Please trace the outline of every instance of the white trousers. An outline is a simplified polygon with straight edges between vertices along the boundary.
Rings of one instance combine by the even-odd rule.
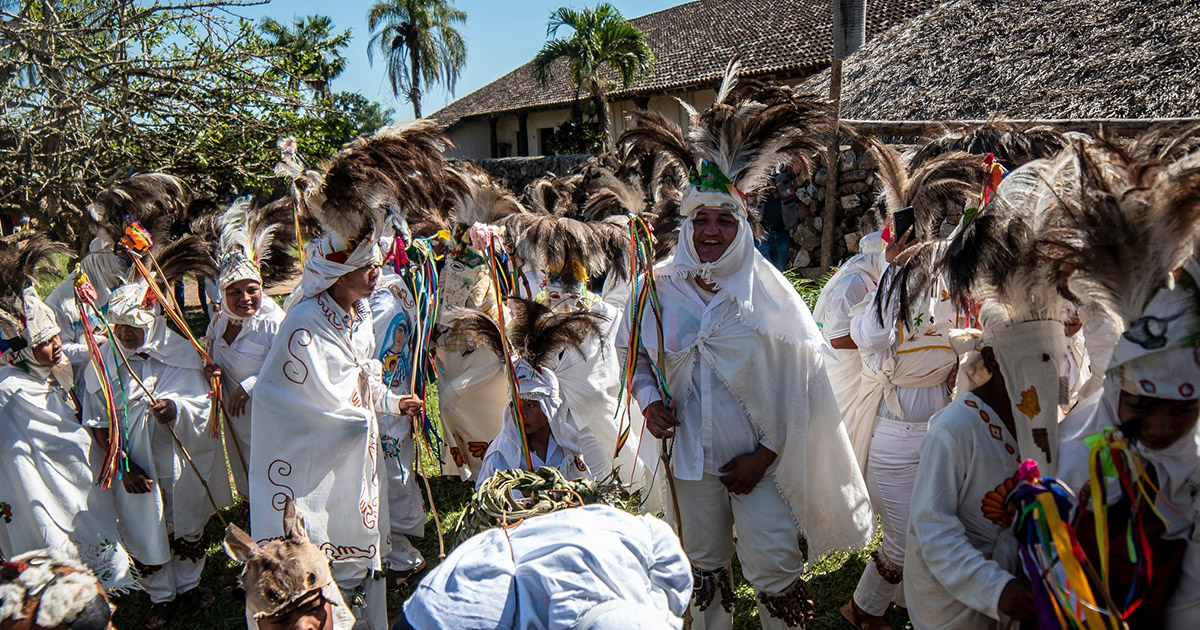
[[[386,585],[381,577],[360,564],[335,561],[331,563],[332,576],[340,591],[343,599],[356,621],[355,630],[388,630],[387,616]],[[363,620],[368,625],[362,625]]]
[[[717,476],[705,474],[700,481],[676,480],[683,532],[683,546],[693,566],[702,571],[728,570],[735,549],[734,526],[737,530],[736,550],[744,575],[757,593],[776,595],[788,590],[802,574],[804,563],[799,544],[800,533],[787,506],[776,488],[773,473],[768,473],[748,495],[731,495]],[[693,625],[694,630],[731,630],[734,616],[722,608],[719,593],[703,613],[692,605]],[[759,617],[764,630],[783,630],[783,621],[770,616],[760,602]]]
[[[182,559],[172,553],[169,560],[150,575],[138,578],[138,584],[148,595],[152,603],[171,602],[178,596],[198,586],[200,581],[205,562],[203,558],[196,562]],[[165,515],[173,514],[173,499],[171,489],[173,482],[171,477],[157,480],[150,492],[161,492]],[[204,532],[182,532],[179,537],[189,541],[198,541]],[[168,539],[175,535],[173,524],[168,520],[166,524],[166,534]],[[114,488],[113,491],[125,493],[123,488]]]
[[[913,487],[918,466],[920,446],[928,428],[927,423],[909,423],[877,417],[869,450],[866,481],[873,504],[882,524],[883,538],[878,554],[891,569],[902,570]],[[892,602],[904,607],[904,593],[902,584],[892,584],[881,575],[876,559],[871,559],[865,568],[853,596],[855,603],[867,614],[881,616]]]
[[[408,541],[407,536],[423,537],[426,518],[418,479],[413,470],[414,456],[411,422],[407,417],[386,416],[381,423],[381,439],[387,478],[391,541],[391,551],[384,559],[385,568],[398,571],[410,570],[424,561],[419,551]]]

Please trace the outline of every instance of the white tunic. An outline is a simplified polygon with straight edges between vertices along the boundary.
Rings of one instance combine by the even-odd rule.
[[[651,627],[680,628],[692,587],[691,568],[674,533],[666,523],[651,516],[634,516],[608,506],[591,505],[531,518],[510,529],[492,529],[468,539],[424,578],[404,606],[404,615],[415,628],[454,628],[459,630],[510,629],[564,630],[579,627],[584,616],[595,607],[611,602],[645,607]]]
[[[765,437],[756,429],[743,408],[714,370],[709,355],[702,353],[693,365],[689,387],[686,392],[671,392],[673,396],[682,397],[676,408],[681,425],[676,428],[672,457],[673,474],[680,480],[699,481],[705,474],[720,475],[717,470],[737,457],[754,452],[760,443],[774,450]],[[680,347],[688,347],[715,327],[736,318],[737,309],[733,301],[723,296],[715,297],[699,289],[692,280],[660,279],[658,289],[661,301],[684,305],[688,308],[672,308],[670,317],[664,317],[664,340],[673,340]],[[633,384],[635,398],[643,409],[662,398],[649,359],[657,363],[658,358],[653,356],[639,362]]]
[[[519,434],[515,425],[506,415],[506,423],[500,434],[489,446],[475,481],[476,488],[498,471],[515,469],[524,470],[527,466],[522,451]],[[559,470],[567,480],[575,480],[583,478],[588,470],[578,453],[562,448],[551,431],[545,458],[539,457],[535,451],[530,453],[534,470],[546,466]]]
[[[45,547],[66,550],[79,557],[95,574],[106,589],[121,588],[130,585],[129,559],[119,537],[112,490],[102,490],[95,485],[94,478],[104,454],[77,418],[77,406],[69,392],[52,380],[35,377],[12,365],[0,368],[0,448],[5,454],[0,463],[0,529],[7,534],[0,537],[0,550],[6,558]]]
[[[618,437],[618,415],[621,410],[622,367],[616,348],[616,336],[619,329],[620,310],[595,296],[590,296],[589,310],[601,316],[599,335],[585,340],[579,351],[569,349],[562,351],[557,359],[548,363],[558,377],[563,402],[571,409],[571,416],[578,424],[580,448],[591,472],[598,479],[609,477],[614,464],[613,455]],[[640,442],[640,430],[644,422],[636,408],[631,410],[631,418],[621,421],[639,430],[633,430],[616,463],[621,469],[623,481],[629,482],[640,476],[638,469],[645,465],[635,462]]]
[[[161,493],[130,494],[114,481],[113,492],[117,493],[118,507],[131,555],[145,564],[164,564],[170,557],[167,542],[167,523],[171,523],[175,538],[189,537],[201,533],[214,511],[202,484],[175,444],[168,429],[156,421],[150,411],[148,398],[120,361],[108,361],[106,367],[119,399],[122,383],[127,407],[128,456],[157,484],[172,483],[171,487],[161,489],[172,494],[172,514],[165,514]],[[210,389],[203,373],[201,360],[191,345],[166,327],[159,316],[147,332],[147,341],[139,351],[124,350],[131,366],[157,399],[169,399],[176,404],[177,416],[171,426],[206,480],[217,506],[223,508],[233,503],[225,461],[219,439],[209,436]],[[110,428],[95,371],[89,367],[86,372],[83,424],[95,428]],[[107,341],[99,346],[104,357],[112,357]]]
[[[283,498],[294,498],[298,512],[304,514],[309,538],[334,561],[366,569],[380,570],[380,558],[387,552],[379,523],[388,523],[387,504],[380,501],[380,475],[385,473],[379,457],[380,438],[374,403],[384,395],[378,361],[373,361],[375,338],[367,301],[359,300],[353,319],[325,291],[296,304],[288,312],[261,370],[254,398],[251,457],[252,535],[259,540],[281,536]]]
[[[904,567],[904,587],[909,613],[915,628],[957,628],[972,630],[1001,627],[997,605],[1001,592],[1017,571],[1016,547],[1003,506],[1004,499],[1017,483],[1016,471],[1020,461],[1015,437],[1009,433],[994,410],[972,393],[964,394],[933,417],[921,448],[921,460],[913,490]]]
[[[264,297],[260,309],[252,316],[243,321],[241,329],[231,345],[224,340],[224,333],[229,323],[229,316],[222,309],[210,325],[206,335],[208,351],[213,360],[223,371],[222,393],[227,405],[235,390],[240,387],[253,398],[259,372],[270,348],[273,344],[285,313],[269,298]],[[237,441],[245,466],[249,467],[252,418],[252,405],[248,403],[241,415],[229,417],[229,424],[233,429],[233,436]],[[248,490],[243,462],[239,458],[239,450],[230,447],[228,457],[240,490],[244,492]]]
[[[926,296],[912,298],[910,304],[910,321],[899,325],[899,305],[897,299],[888,299],[884,305],[884,325],[880,323],[875,303],[877,291],[871,292],[854,311],[850,333],[858,348],[865,370],[864,375],[884,373],[886,362],[901,353],[917,353],[934,357],[936,362],[944,364],[945,372],[940,381],[924,386],[895,385],[895,391],[902,414],[890,408],[886,396],[879,400],[876,412],[879,417],[911,423],[925,422],[949,401],[949,393],[944,377],[955,363],[955,355],[949,344],[949,332],[957,322],[957,311],[941,281]],[[898,268],[888,266],[884,273],[894,278]],[[905,376],[898,371],[887,378],[896,381]]]

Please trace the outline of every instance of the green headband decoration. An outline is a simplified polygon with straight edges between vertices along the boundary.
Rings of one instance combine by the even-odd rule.
[[[707,160],[702,160],[699,172],[693,170],[689,172],[689,183],[696,188],[703,190],[711,190],[732,195],[736,188],[732,182],[718,167]]]

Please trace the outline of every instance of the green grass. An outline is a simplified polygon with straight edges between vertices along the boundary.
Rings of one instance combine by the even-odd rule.
[[[222,546],[223,527],[214,517],[207,529],[210,541],[202,584],[217,593],[217,603],[203,611],[177,611],[168,628],[172,630],[231,630],[244,628],[244,603],[232,594],[242,567],[226,555]],[[869,550],[878,545],[878,535],[870,548],[853,552],[831,555],[811,565],[805,575],[816,606],[815,618],[807,627],[813,630],[850,628],[837,611],[848,601],[869,558]],[[423,448],[418,448],[420,469],[430,474],[429,483],[448,554],[451,550],[455,526],[471,496],[471,488],[465,483],[439,476],[440,468],[435,457]],[[761,628],[753,592],[742,576],[740,566],[735,557],[733,564],[735,583],[734,630],[756,630]],[[114,599],[117,609],[113,622],[117,630],[137,630],[150,604],[146,594],[133,590]],[[431,568],[439,563],[439,542],[433,514],[427,509],[428,521],[423,538],[412,541],[427,560]],[[787,276],[811,309],[830,273],[817,280],[802,279],[790,271]],[[413,582],[388,595],[389,619],[396,616],[417,582]],[[225,519],[248,530],[248,511],[241,501],[221,512]],[[430,419],[440,428],[436,387],[430,384],[426,404]],[[187,313],[188,324],[198,336],[203,334],[206,317],[196,309]],[[896,630],[911,627],[905,614],[891,612],[886,616]]]

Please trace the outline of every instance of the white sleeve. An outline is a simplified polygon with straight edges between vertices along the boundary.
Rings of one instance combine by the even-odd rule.
[[[884,290],[895,276],[898,268],[889,266],[885,271],[876,290],[867,294],[853,310],[849,334],[861,352],[876,355],[890,354],[898,339],[898,333],[895,323],[898,316],[898,306],[893,299],[887,299],[883,305],[884,323],[880,322],[879,313],[875,307],[876,296],[880,290]]]
[[[949,433],[935,427],[926,436],[920,450],[920,461],[914,485],[910,513],[910,529],[920,542],[921,553],[930,572],[947,591],[964,604],[994,619],[999,619],[998,603],[1001,592],[1014,576],[973,546],[967,537],[965,527],[957,515],[959,497],[966,478],[968,455],[954,444]]]

